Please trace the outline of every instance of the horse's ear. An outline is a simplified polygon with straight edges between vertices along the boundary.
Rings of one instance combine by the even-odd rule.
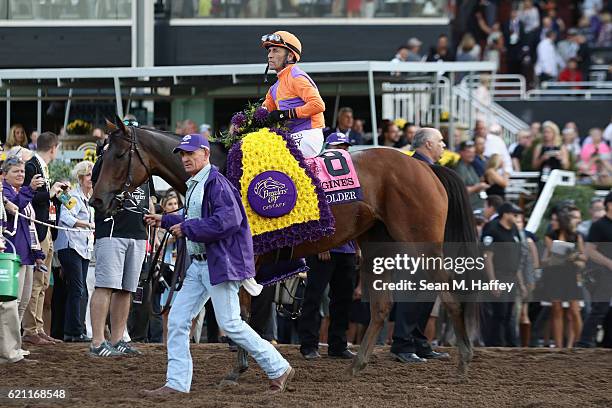
[[[106,133],[109,134],[110,134],[118,130],[118,127],[112,122],[107,118],[105,118],[106,129]]]
[[[115,123],[116,127],[122,131],[124,135],[128,135],[128,131],[123,121],[119,116],[115,115]]]

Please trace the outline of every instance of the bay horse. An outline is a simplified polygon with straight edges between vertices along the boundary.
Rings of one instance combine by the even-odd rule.
[[[365,252],[364,243],[371,242],[431,243],[425,256],[441,257],[443,242],[476,242],[476,234],[471,209],[464,184],[454,171],[440,166],[430,166],[395,149],[373,148],[358,151],[351,154],[362,188],[363,200],[346,204],[332,206],[336,229],[334,234],[314,242],[305,242],[295,247],[291,256],[295,259],[317,254],[334,248],[350,240],[356,240]],[[182,137],[171,133],[147,128],[127,127],[117,118],[114,123],[107,121],[109,144],[90,203],[98,211],[111,214],[119,206],[117,198],[143,184],[153,175],[161,177],[180,193],[185,194],[187,177],[179,156],[171,153]],[[440,292],[441,299],[453,321],[459,354],[458,373],[464,378],[473,353],[469,330],[478,317],[477,304],[472,302],[461,303],[454,292]],[[371,320],[357,355],[348,369],[353,376],[366,367],[380,331],[391,309],[392,299],[389,292],[370,291]],[[247,353],[240,349],[236,365],[225,380],[236,381],[248,366]],[[211,145],[211,162],[219,167],[225,167],[225,154],[217,143]],[[436,282],[449,282],[451,273],[445,270],[427,271]],[[250,308],[250,297],[241,289],[241,307],[244,318]],[[375,275],[361,268],[362,285],[371,285]],[[265,261],[265,255],[258,257],[257,264]]]

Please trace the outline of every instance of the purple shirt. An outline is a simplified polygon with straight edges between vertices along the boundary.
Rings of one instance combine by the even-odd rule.
[[[17,253],[20,256],[22,265],[33,265],[36,259],[45,259],[44,254],[39,250],[32,250],[29,229],[30,221],[20,216],[17,223],[16,234],[13,236],[6,234],[6,238],[14,245]],[[18,206],[20,213],[22,213],[26,206],[31,203],[34,193],[30,186],[22,186],[17,193],[10,184],[3,180],[3,195],[9,201]],[[6,230],[12,232],[14,223],[14,215],[7,212],[7,219]],[[6,250],[12,252],[9,244]],[[32,216],[35,214],[32,211]]]
[[[193,219],[185,220],[183,215],[175,214],[163,215],[162,220],[162,228],[167,229],[176,224],[181,223],[181,230],[188,240],[206,244],[206,250],[210,275],[210,281],[213,286],[228,281],[241,281],[255,276],[255,270],[252,238],[247,218],[239,193],[229,181],[218,171],[217,167],[213,166],[204,185],[202,205],[202,217]]]

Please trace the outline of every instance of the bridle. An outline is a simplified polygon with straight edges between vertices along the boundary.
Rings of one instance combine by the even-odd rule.
[[[115,194],[114,199],[119,202],[119,206],[113,210],[113,214],[122,209],[134,212],[143,213],[148,212],[148,208],[142,208],[129,191],[129,189],[133,183],[133,169],[132,162],[135,154],[145,169],[150,187],[150,193],[152,196],[155,192],[152,181],[152,174],[143,157],[138,144],[136,127],[128,126],[124,128],[128,130],[127,135],[119,129],[115,130],[109,137],[117,137],[126,141],[130,144],[130,148],[119,156],[120,158],[128,154],[128,173],[122,189],[119,193]],[[132,205],[132,207],[126,207],[126,202]]]

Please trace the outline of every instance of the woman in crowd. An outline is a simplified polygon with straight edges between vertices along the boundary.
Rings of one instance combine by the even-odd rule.
[[[93,247],[93,234],[85,230],[94,228],[93,214],[88,203],[93,189],[91,179],[93,163],[86,161],[82,161],[75,166],[72,172],[73,178],[78,181],[77,185],[70,193],[72,197],[76,199],[76,204],[70,209],[63,205],[60,211],[59,227],[82,229],[84,231],[71,231],[59,230],[55,246],[62,269],[67,293],[65,308],[64,335],[64,341],[73,342],[87,342],[92,340],[87,337],[84,321],[83,306],[87,304],[87,295],[86,283],[87,273]]]
[[[596,163],[597,159],[610,160],[611,148],[605,143],[601,129],[594,128],[589,131],[590,137],[585,142],[580,153],[580,158],[582,163],[581,167],[581,171],[586,174],[592,175],[596,175],[597,168],[596,167]]]
[[[484,181],[491,186],[486,191],[487,195],[498,195],[505,199],[505,189],[508,185],[509,181],[509,176],[504,169],[502,157],[498,154],[493,154],[487,162],[484,175]]]
[[[542,142],[534,148],[533,156],[532,167],[540,171],[540,191],[543,187],[545,182],[542,178],[547,177],[553,169],[569,169],[570,165],[569,155],[566,147],[562,145],[562,142],[559,129],[557,125],[550,121],[545,121],[542,126],[543,131]]]
[[[12,147],[19,146],[27,148],[28,144],[27,136],[25,130],[23,126],[19,124],[16,124],[11,127],[8,135],[6,141],[4,148],[7,150],[11,149]]]
[[[10,242],[14,245],[15,249],[21,260],[19,275],[18,312],[21,321],[29,302],[32,288],[34,265],[43,265],[44,256],[41,250],[40,245],[33,222],[23,217],[17,217],[15,213],[10,210],[10,205],[7,205],[7,217],[6,234]],[[10,157],[1,165],[4,176],[3,185],[3,194],[6,201],[15,205],[20,214],[34,218],[34,212],[31,203],[35,191],[45,183],[42,177],[34,177],[29,186],[23,186],[25,175],[25,164],[19,157]],[[53,344],[49,341],[40,339],[40,344]]]
[[[551,328],[556,347],[562,348],[564,344],[563,306],[562,302],[569,302],[568,317],[569,325],[566,347],[573,347],[574,343],[579,337],[582,330],[582,321],[579,301],[582,297],[581,291],[578,285],[580,269],[584,268],[586,260],[584,253],[584,242],[582,237],[576,230],[580,217],[575,214],[576,208],[562,208],[557,213],[558,229],[552,229],[545,236],[545,250],[543,258],[544,269],[543,276],[543,288],[545,296],[549,298],[552,303],[551,310]]]

